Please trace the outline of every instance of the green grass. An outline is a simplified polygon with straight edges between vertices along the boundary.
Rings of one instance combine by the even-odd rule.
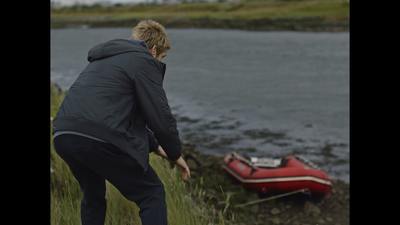
[[[181,180],[176,169],[171,169],[168,162],[155,155],[151,155],[150,159],[150,163],[157,173],[164,184],[166,193],[166,197],[168,212],[169,225],[196,225],[227,224],[221,212],[214,209],[201,200],[203,191],[200,187],[196,187],[193,191],[189,189],[187,184]],[[64,162],[55,152],[51,138],[51,152],[50,157],[52,170],[51,177],[51,225],[76,225],[80,224],[80,200],[82,196],[77,182]],[[133,203],[124,198],[111,184],[107,183],[107,195],[106,193],[107,204],[106,225],[134,225],[141,224],[138,214],[138,207]],[[54,117],[61,102],[64,97],[64,93],[59,93],[52,85],[51,90],[51,116]]]
[[[307,20],[314,19],[322,25],[325,23],[340,23],[347,24],[349,16],[349,5],[347,0],[294,0],[290,1],[286,0],[254,0],[252,1],[244,1],[237,3],[190,3],[171,5],[148,5],[101,7],[75,7],[56,9],[52,10],[52,16],[51,16],[53,27],[61,26],[63,24],[74,24],[85,23],[95,26],[109,25],[116,26],[133,26],[132,22],[137,20],[149,18],[161,21],[168,27],[181,26],[228,26],[234,28],[244,28],[249,25],[243,23],[253,22],[257,20],[267,21],[272,20],[291,20],[300,23],[299,20]],[[201,23],[197,22],[204,20],[208,21]]]

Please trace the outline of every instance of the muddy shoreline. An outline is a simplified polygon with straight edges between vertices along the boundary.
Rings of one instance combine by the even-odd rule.
[[[235,207],[241,204],[260,199],[258,194],[243,188],[222,170],[222,156],[216,156],[203,154],[196,150],[196,146],[188,143],[184,143],[183,153],[187,159],[189,165],[192,169],[192,178],[188,185],[194,199],[205,202],[214,206],[217,210],[221,210],[223,215],[230,224],[238,224],[242,225],[246,224],[259,225],[269,224],[286,225],[310,225],[314,224],[333,225],[345,225],[349,224],[349,184],[339,180],[334,180],[332,194],[322,199],[314,199],[307,195],[300,193],[244,207]],[[202,191],[196,191],[200,188]]]

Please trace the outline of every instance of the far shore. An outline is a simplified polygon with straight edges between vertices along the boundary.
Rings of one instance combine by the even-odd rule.
[[[51,29],[75,27],[91,28],[106,27],[131,27],[139,21],[143,19],[153,19],[161,23],[167,28],[211,28],[268,31],[302,31],[325,32],[343,32],[349,30],[349,5],[347,1],[341,0],[312,0],[292,1],[276,0],[278,1],[262,0],[248,0],[235,3],[184,3],[169,5],[151,5],[147,4],[131,5],[117,5],[106,7],[97,5],[91,6],[83,6],[67,7],[56,9],[52,9],[51,16]]]

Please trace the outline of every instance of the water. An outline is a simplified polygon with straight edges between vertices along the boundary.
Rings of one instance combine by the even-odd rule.
[[[167,66],[164,86],[172,109],[178,120],[178,127],[183,140],[196,144],[197,148],[205,153],[220,155],[232,150],[251,155],[265,155],[277,157],[292,153],[304,156],[318,164],[333,177],[349,182],[349,33],[273,32],[256,32],[229,30],[183,29],[168,29],[172,46],[165,61]],[[115,38],[129,38],[130,29],[106,29],[64,29],[51,31],[51,79],[65,89],[70,86],[87,63],[86,59],[88,50],[100,42]]]

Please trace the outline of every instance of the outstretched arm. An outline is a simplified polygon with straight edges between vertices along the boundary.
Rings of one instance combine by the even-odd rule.
[[[181,156],[181,144],[177,128],[176,121],[171,112],[165,92],[160,81],[162,74],[153,66],[146,65],[142,70],[137,71],[134,77],[136,94],[139,107],[148,127],[153,133],[155,138],[159,144],[165,148],[165,152],[170,160],[175,161]]]

